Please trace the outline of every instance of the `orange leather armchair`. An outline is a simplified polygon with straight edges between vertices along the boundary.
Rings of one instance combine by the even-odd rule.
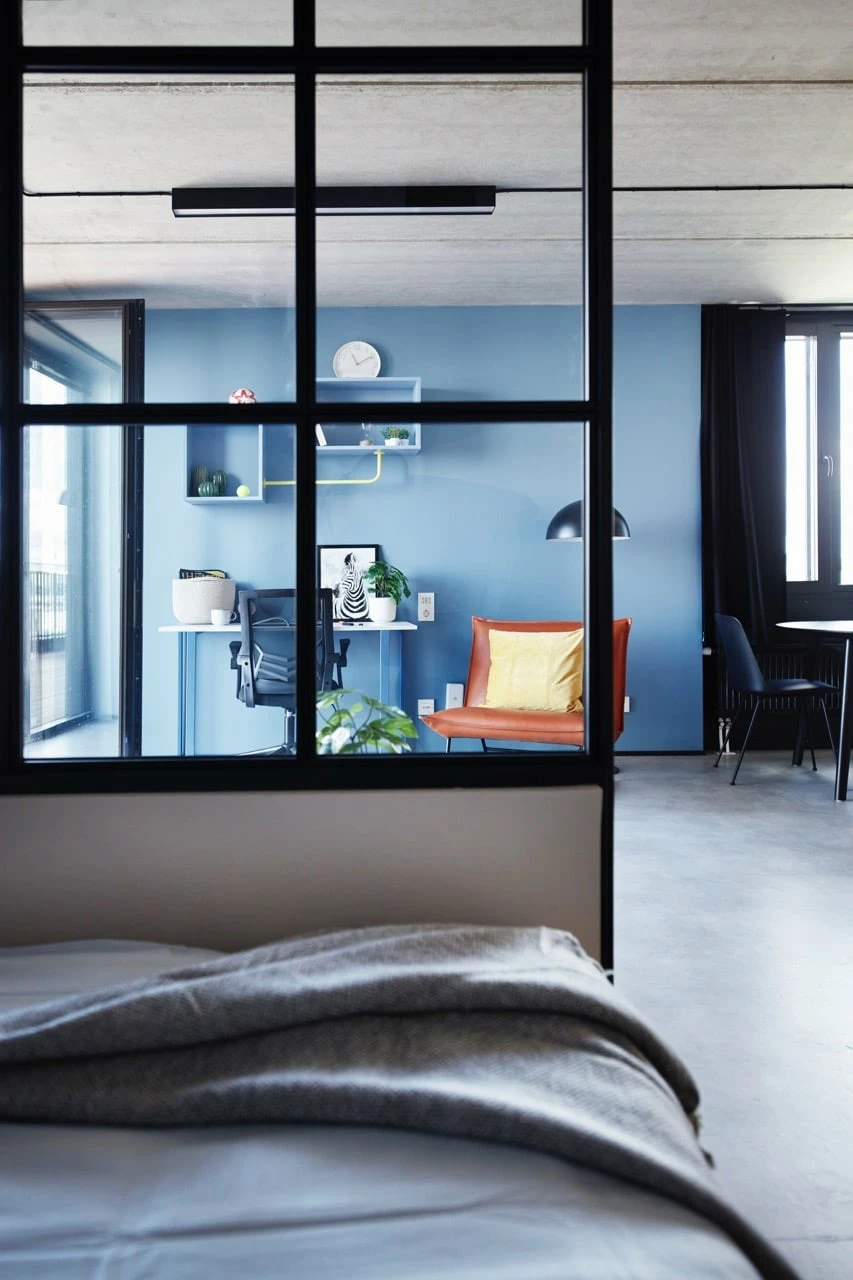
[[[482,706],[486,696],[490,663],[489,630],[546,632],[578,630],[584,624],[578,621],[526,621],[496,620],[475,616],[472,620],[473,636],[464,706],[421,716],[425,724],[447,739],[446,751],[450,751],[453,738],[479,738],[485,751],[487,739],[536,742],[582,747],[584,742],[584,713],[580,712],[533,711]],[[613,621],[613,729],[615,742],[623,732],[627,647],[631,618],[621,618]]]

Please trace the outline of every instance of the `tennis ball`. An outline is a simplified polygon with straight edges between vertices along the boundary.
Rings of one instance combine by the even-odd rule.
[[[236,491],[237,497],[246,497],[250,495],[250,489],[248,485],[242,484],[237,487]]]

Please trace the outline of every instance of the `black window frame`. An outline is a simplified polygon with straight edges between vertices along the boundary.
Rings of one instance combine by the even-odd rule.
[[[786,599],[788,616],[809,619],[840,616],[850,617],[853,607],[853,584],[841,585],[839,581],[841,564],[840,549],[840,422],[839,339],[842,332],[853,332],[853,309],[788,311],[786,315],[786,336],[803,335],[816,338],[816,448],[817,486],[817,578],[813,580],[787,580]],[[835,461],[831,467],[824,462],[827,456]]]
[[[22,762],[20,742],[21,672],[20,627],[9,626],[4,679],[0,684],[0,792],[11,794],[132,792],[285,791],[407,788],[594,785],[603,791],[602,880],[606,939],[609,929],[612,838],[612,440],[612,0],[584,0],[582,44],[576,46],[320,48],[315,43],[315,0],[295,3],[292,47],[23,47],[21,4],[6,6],[2,16],[4,129],[0,137],[0,349],[3,353],[0,470],[0,605],[6,618],[17,619],[20,609],[20,436],[26,424],[58,421],[130,425],[255,423],[258,411],[250,406],[175,403],[36,407],[22,404],[22,100],[26,73],[124,74],[215,73],[292,75],[295,105],[296,274],[296,400],[264,405],[265,423],[296,423],[296,588],[300,599],[313,599],[315,564],[316,281],[314,208],[315,168],[315,91],[317,75],[578,74],[583,86],[584,390],[583,399],[521,402],[432,402],[419,405],[422,422],[524,423],[533,431],[540,422],[582,423],[585,433],[585,586],[587,743],[582,753],[418,755],[395,757],[318,757],[314,750],[313,612],[301,610],[297,631],[298,684],[296,758],[286,762],[204,757]],[[381,404],[322,405],[324,422],[391,421],[400,409]]]

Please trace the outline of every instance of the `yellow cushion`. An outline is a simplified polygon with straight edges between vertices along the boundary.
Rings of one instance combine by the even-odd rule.
[[[489,629],[490,665],[485,703],[486,707],[565,712],[582,710],[583,676],[583,627],[571,631],[537,632],[518,632]]]

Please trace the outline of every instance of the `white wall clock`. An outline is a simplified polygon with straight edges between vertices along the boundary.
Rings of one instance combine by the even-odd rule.
[[[375,348],[365,341],[355,340],[343,344],[334,354],[332,365],[335,376],[339,378],[375,377],[379,374],[381,363],[379,354]]]

